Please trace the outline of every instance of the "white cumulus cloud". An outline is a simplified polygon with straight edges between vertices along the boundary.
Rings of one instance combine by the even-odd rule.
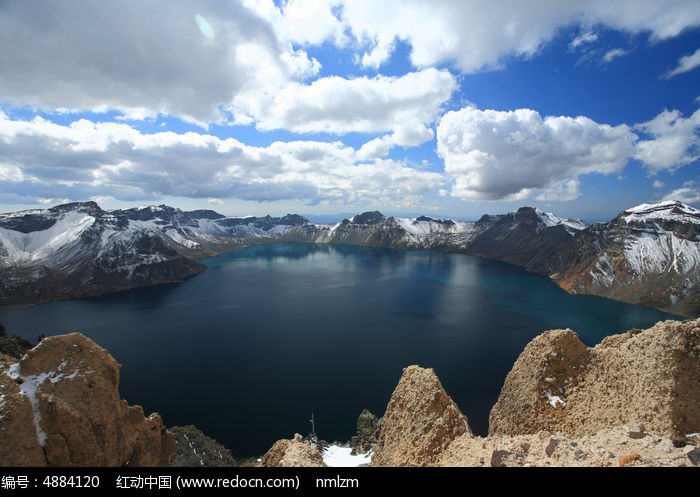
[[[0,64],[3,68],[0,91],[5,101],[17,106],[29,105],[45,109],[117,110],[136,117],[164,113],[199,122],[221,121],[220,106],[228,104],[236,93],[271,82],[282,84],[290,80],[299,68],[289,68],[285,62],[286,49],[278,40],[267,22],[237,2],[201,1],[185,0],[174,2],[161,0],[110,2],[75,0],[68,2],[10,0],[0,3],[0,45],[8,49],[0,50]],[[259,57],[254,61],[240,53],[243,46]]]
[[[275,142],[266,147],[248,146],[232,138],[223,139],[207,134],[166,132],[145,134],[124,123],[97,123],[84,119],[63,126],[38,118],[31,121],[13,120],[3,114],[0,118],[0,143],[3,153],[0,163],[0,180],[12,184],[13,196],[27,199],[54,198],[79,199],[105,197],[128,201],[141,201],[169,196],[206,199],[214,204],[229,198],[256,201],[294,200],[312,205],[325,203],[397,206],[421,205],[424,194],[444,186],[442,174],[418,170],[396,161],[382,160],[363,161],[356,150],[339,142],[332,143],[309,141]]]
[[[598,35],[593,31],[588,30],[581,32],[570,44],[570,48],[575,49],[586,44],[592,43],[598,40]]]
[[[412,125],[420,135],[425,124],[433,122],[438,116],[442,106],[456,88],[456,80],[449,71],[429,68],[397,77],[379,76],[350,79],[337,76],[333,76],[317,79],[312,84],[291,83],[275,93],[263,96],[254,92],[237,98],[234,105],[239,113],[256,122],[257,127],[264,130],[285,129],[300,133],[323,132],[338,134],[350,132],[374,132],[395,131]]]
[[[522,199],[538,191],[541,199],[571,200],[578,195],[578,176],[595,173],[609,174],[621,171],[632,153],[636,137],[626,125],[612,126],[597,123],[586,117],[542,117],[535,110],[521,109],[513,111],[479,110],[471,106],[457,111],[448,112],[440,121],[437,132],[438,152],[444,161],[446,173],[453,179],[452,195],[466,199]]]
[[[637,125],[637,129],[651,138],[639,141],[636,146],[635,158],[643,162],[646,167],[652,172],[657,172],[663,170],[674,170],[684,165],[692,163],[700,158],[700,110],[695,111],[690,117],[684,118],[678,110],[665,110],[650,121]]]
[[[589,0],[585,2],[572,2],[552,0],[539,0],[524,2],[517,0],[484,1],[480,0],[435,0],[428,2],[421,0],[346,0],[333,3],[347,31],[359,43],[360,59],[366,67],[379,67],[389,60],[398,39],[407,43],[411,46],[410,58],[415,67],[426,67],[452,60],[461,71],[468,73],[498,66],[505,56],[532,56],[562,28],[577,24],[592,26],[599,24],[630,32],[649,32],[654,39],[664,39],[675,36],[685,29],[700,24],[700,3],[694,0],[679,0],[671,2]],[[590,31],[585,31],[572,42],[572,48],[595,40],[596,35]],[[303,39],[305,35],[300,32],[298,36]]]

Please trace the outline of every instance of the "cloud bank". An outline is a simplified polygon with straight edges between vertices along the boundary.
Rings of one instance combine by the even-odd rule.
[[[309,141],[276,142],[266,147],[248,146],[232,138],[222,139],[212,135],[189,132],[182,134],[167,132],[145,134],[124,123],[97,123],[83,119],[66,126],[38,118],[29,122],[12,120],[0,113],[0,142],[3,152],[0,162],[0,180],[25,197],[66,199],[85,199],[99,196],[134,201],[172,196],[211,199],[231,197],[258,201],[295,200],[311,205],[333,201],[349,204],[358,203],[404,207],[410,203],[420,205],[426,192],[440,188],[445,181],[440,174],[418,170],[396,161],[378,159],[366,162],[353,148],[336,141],[332,143]]]

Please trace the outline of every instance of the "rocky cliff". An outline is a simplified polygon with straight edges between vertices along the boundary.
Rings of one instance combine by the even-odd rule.
[[[572,293],[594,294],[622,301],[654,307],[676,314],[694,317],[700,316],[700,211],[679,202],[668,201],[655,204],[643,204],[624,211],[610,222],[596,224],[578,234],[572,242],[567,263],[549,273],[561,287]]]
[[[0,429],[3,441],[0,445],[0,466],[168,466],[172,458],[174,447],[173,435],[166,430],[158,413],[145,417],[141,406],[130,406],[118,396],[119,365],[109,353],[81,334],[75,333],[45,339],[19,359],[0,354]]]
[[[325,467],[321,453],[316,445],[302,438],[300,434],[295,434],[293,438],[289,440],[285,439],[277,441],[261,459],[259,464],[263,467]]]

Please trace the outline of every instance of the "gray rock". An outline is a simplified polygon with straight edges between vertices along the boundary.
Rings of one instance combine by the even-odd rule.
[[[512,454],[509,451],[503,450],[493,450],[491,458],[491,467],[507,467],[507,465],[503,460]]]
[[[364,409],[359,416],[357,422],[357,436],[352,437],[350,443],[354,453],[365,453],[372,449],[376,443],[380,427],[380,419],[378,418],[368,410]]]
[[[551,457],[559,444],[559,440],[554,438],[551,438],[548,443],[545,449],[545,453],[546,453],[548,457]]]
[[[637,422],[633,422],[626,425],[627,433],[630,438],[635,439],[640,439],[645,437],[646,433],[645,428],[643,424]]]
[[[207,436],[194,426],[190,425],[186,426],[169,428],[175,438],[175,455],[170,467],[234,467],[238,464],[232,456],[230,451],[213,439]]]

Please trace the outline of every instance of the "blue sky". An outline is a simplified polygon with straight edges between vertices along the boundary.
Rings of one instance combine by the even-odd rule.
[[[693,0],[563,2],[555,0],[510,1],[228,0],[26,1],[10,0],[0,3],[0,44],[0,85],[0,211],[41,208],[69,201],[95,200],[106,209],[164,202],[184,209],[211,208],[228,215],[300,213],[315,216],[348,214],[373,209],[392,214],[476,219],[483,213],[502,213],[527,205],[592,221],[609,219],[628,206],[669,199],[700,205],[700,2]]]

